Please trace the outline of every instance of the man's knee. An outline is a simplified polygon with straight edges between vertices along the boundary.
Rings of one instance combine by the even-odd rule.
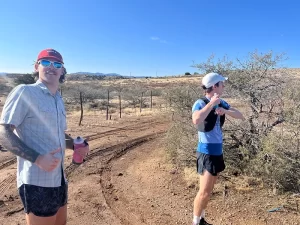
[[[212,192],[205,191],[201,191],[200,189],[199,194],[199,198],[202,200],[209,200],[211,193]]]

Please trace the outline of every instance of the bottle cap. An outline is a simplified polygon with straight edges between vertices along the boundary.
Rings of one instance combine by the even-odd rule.
[[[80,144],[84,143],[84,139],[82,137],[78,136],[78,137],[74,139],[74,144]]]

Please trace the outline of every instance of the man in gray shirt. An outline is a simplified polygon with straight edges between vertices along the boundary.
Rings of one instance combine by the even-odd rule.
[[[38,77],[37,83],[29,85],[18,85],[8,96],[3,109],[0,124],[0,143],[8,150],[17,155],[17,184],[20,196],[24,205],[27,224],[33,225],[37,224],[50,225],[61,225],[66,224],[67,216],[67,195],[68,185],[63,170],[65,151],[66,147],[73,150],[73,139],[64,133],[67,128],[65,107],[61,96],[58,91],[59,83],[64,81],[65,71],[62,55],[54,49],[44,49],[38,56],[35,66],[35,73]],[[79,150],[80,154],[84,156],[88,153],[89,149],[87,145]]]

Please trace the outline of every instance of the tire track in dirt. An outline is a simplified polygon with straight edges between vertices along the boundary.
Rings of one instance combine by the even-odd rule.
[[[12,158],[9,159],[1,163],[0,164],[0,170],[1,170],[17,162],[17,160],[16,156],[13,155]]]
[[[158,124],[161,124],[161,122],[157,121],[149,122],[146,127],[144,120],[142,123],[131,125],[126,126],[107,131],[85,136],[84,138],[88,138],[90,142],[91,141],[101,138],[102,138],[109,135],[113,135],[119,132],[131,130],[135,130],[140,129],[140,131],[146,130],[149,129],[149,126],[154,126]]]
[[[15,184],[14,182],[16,178],[16,175],[10,175],[1,182],[0,183],[0,199],[2,199],[5,195],[7,190],[10,190]]]
[[[92,159],[97,156],[103,156],[108,162],[119,155],[123,152],[124,154],[128,150],[143,143],[156,137],[155,136],[164,132],[158,132],[158,133],[147,135],[140,137],[124,142],[104,148],[99,148],[91,149],[92,153],[86,157],[86,161],[90,161]],[[91,141],[95,141],[98,139],[103,138],[103,136],[116,134],[121,131],[126,132],[129,130],[137,130],[141,131],[140,127],[144,127],[144,123],[139,123],[141,124],[136,124],[127,126],[117,129],[112,130],[94,135]],[[16,174],[11,174],[0,183],[0,198],[3,198],[7,190],[8,190],[13,186],[16,179]],[[14,157],[5,161],[0,164],[0,170],[4,169],[14,164],[17,160],[15,156],[11,156]],[[65,172],[68,178],[72,172],[76,170],[80,166],[75,164],[71,164],[65,168]],[[148,125],[154,126],[162,123],[156,121],[148,123]],[[142,130],[150,129],[147,127]],[[108,156],[112,156],[108,158]]]
[[[91,174],[101,174],[105,169],[109,169],[107,166],[110,161],[124,154],[133,148],[143,144],[144,143],[154,139],[164,133],[166,129],[159,129],[159,132],[153,133],[153,128],[158,127],[162,127],[157,125],[164,125],[164,122],[152,121],[143,121],[140,123],[136,123],[116,129],[100,133],[93,135],[90,141],[97,142],[106,136],[114,135],[118,138],[121,136],[127,139],[125,141],[123,138],[116,140],[112,140],[113,142],[108,144],[110,146],[102,146],[100,147],[96,146],[92,149],[90,155],[86,156],[86,161],[92,161],[95,157],[101,156],[101,163],[104,163],[103,167],[95,168],[95,171],[91,171]],[[6,178],[0,182],[0,199],[4,200],[6,194],[8,196],[12,195],[11,190],[15,185],[16,174],[9,175]],[[11,216],[11,215],[19,212],[23,209],[20,201],[14,201],[13,205],[8,208],[3,209],[6,216]],[[16,162],[16,157],[12,156],[15,158],[7,158],[0,163],[0,171],[10,166]],[[64,169],[68,178],[71,177],[73,172],[75,172],[79,165],[71,164]],[[137,137],[140,131],[146,135]],[[10,201],[10,199],[6,199],[6,200],[2,202]],[[15,198],[14,193],[11,197]],[[101,206],[99,210],[101,211]]]
[[[106,136],[113,135],[119,132],[131,130],[135,130],[140,129],[138,130],[142,131],[150,128],[146,127],[145,126],[144,122],[143,122],[139,124],[130,125],[115,129],[103,132],[100,132],[96,134],[86,136],[83,138],[88,138],[90,142]],[[0,160],[0,170],[1,170],[17,162],[17,160],[16,156],[13,155],[7,159],[6,159],[1,162]],[[154,126],[160,123],[161,122],[155,121],[148,123],[147,126]],[[94,151],[93,149],[92,151]],[[144,129],[141,129],[142,128]]]
[[[105,163],[109,163],[112,159],[119,157],[125,153],[129,150],[155,138],[160,134],[165,133],[165,131],[161,131],[154,134],[150,134],[146,135],[136,138],[114,145],[104,148],[97,148],[93,149],[93,152],[86,157],[86,161],[89,161],[98,156],[104,156],[103,161],[104,159]],[[71,164],[67,166],[65,170],[67,177],[68,177],[81,165]]]

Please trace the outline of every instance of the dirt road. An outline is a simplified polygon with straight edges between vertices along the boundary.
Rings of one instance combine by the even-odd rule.
[[[163,147],[163,136],[169,125],[168,119],[149,116],[134,118],[128,118],[124,121],[100,123],[101,119],[96,116],[91,116],[85,120],[84,126],[78,127],[75,122],[69,124],[69,133],[74,136],[81,134],[90,138],[91,151],[85,163],[79,166],[71,164],[71,150],[66,151],[66,172],[69,182],[68,225],[83,225],[134,225],[143,224],[154,225],[191,224],[193,198],[197,191],[197,187],[186,183],[183,172],[177,169],[167,160],[165,151]],[[240,190],[230,187],[226,196],[224,196],[223,187],[228,180],[221,177],[219,182],[212,196],[212,200],[207,209],[208,220],[214,224],[236,224],[259,225],[300,224],[299,212],[288,208],[272,213],[267,212],[267,210],[288,200],[281,196],[272,196],[266,189]],[[17,194],[15,173],[16,169],[15,157],[8,153],[0,153],[0,224],[10,225],[25,224],[22,206]],[[231,183],[236,183],[234,179],[229,178]],[[68,121],[76,121],[71,116]]]

